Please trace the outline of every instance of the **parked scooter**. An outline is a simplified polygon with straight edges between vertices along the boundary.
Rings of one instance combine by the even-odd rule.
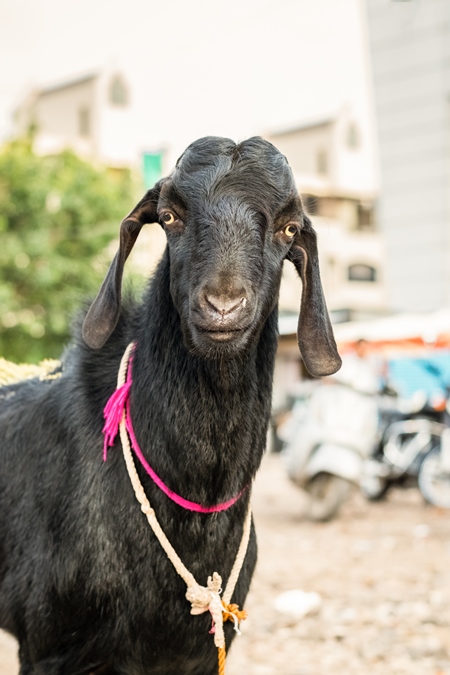
[[[423,496],[429,503],[445,508],[450,508],[450,402],[441,397],[429,399],[419,394],[409,404],[390,397],[380,399],[380,408],[378,438],[371,456],[364,464],[361,480],[361,490],[369,500],[378,500],[383,498],[392,485],[418,485]]]
[[[359,485],[363,464],[373,448],[377,431],[377,407],[373,391],[363,392],[337,381],[327,379],[316,385],[308,395],[298,397],[293,407],[290,419],[277,431],[284,444],[283,452],[289,476],[294,483],[305,491],[308,497],[306,514],[312,521],[327,521],[337,514],[343,502],[347,499],[352,485]]]

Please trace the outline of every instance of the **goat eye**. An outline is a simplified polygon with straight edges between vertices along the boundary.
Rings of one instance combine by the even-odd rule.
[[[174,223],[175,221],[175,216],[170,212],[166,212],[162,214],[162,222],[166,225],[170,225]]]
[[[285,227],[284,232],[287,237],[292,238],[297,234],[298,230],[297,226],[293,224],[290,224]]]

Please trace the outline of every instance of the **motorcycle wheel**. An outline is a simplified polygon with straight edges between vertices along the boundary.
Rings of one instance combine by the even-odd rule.
[[[418,479],[419,488],[424,498],[431,504],[438,507],[450,509],[450,473],[442,471],[441,462],[440,446],[435,446],[425,457],[420,468]]]
[[[381,501],[386,495],[389,489],[390,485],[387,479],[377,475],[363,475],[360,482],[360,490],[365,498],[370,501]]]
[[[348,496],[351,488],[351,483],[342,477],[322,472],[313,477],[311,481],[304,488],[307,493],[309,498],[307,507],[305,513],[308,519],[317,522],[325,522],[332,519],[338,512],[341,506]]]

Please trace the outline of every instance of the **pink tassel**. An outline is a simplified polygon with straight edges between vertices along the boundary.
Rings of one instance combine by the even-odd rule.
[[[104,439],[103,460],[106,461],[108,448],[114,445],[114,442],[118,432],[120,423],[122,419],[126,402],[128,398],[132,382],[128,381],[114,392],[108,401],[104,409],[105,424],[103,428]]]

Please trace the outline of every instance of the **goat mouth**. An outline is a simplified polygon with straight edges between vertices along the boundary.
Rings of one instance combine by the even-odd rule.
[[[243,335],[249,328],[249,325],[241,328],[229,329],[231,328],[225,329],[217,328],[213,329],[203,328],[205,327],[196,326],[196,328],[200,334],[207,337],[215,342],[219,342],[230,341]]]

